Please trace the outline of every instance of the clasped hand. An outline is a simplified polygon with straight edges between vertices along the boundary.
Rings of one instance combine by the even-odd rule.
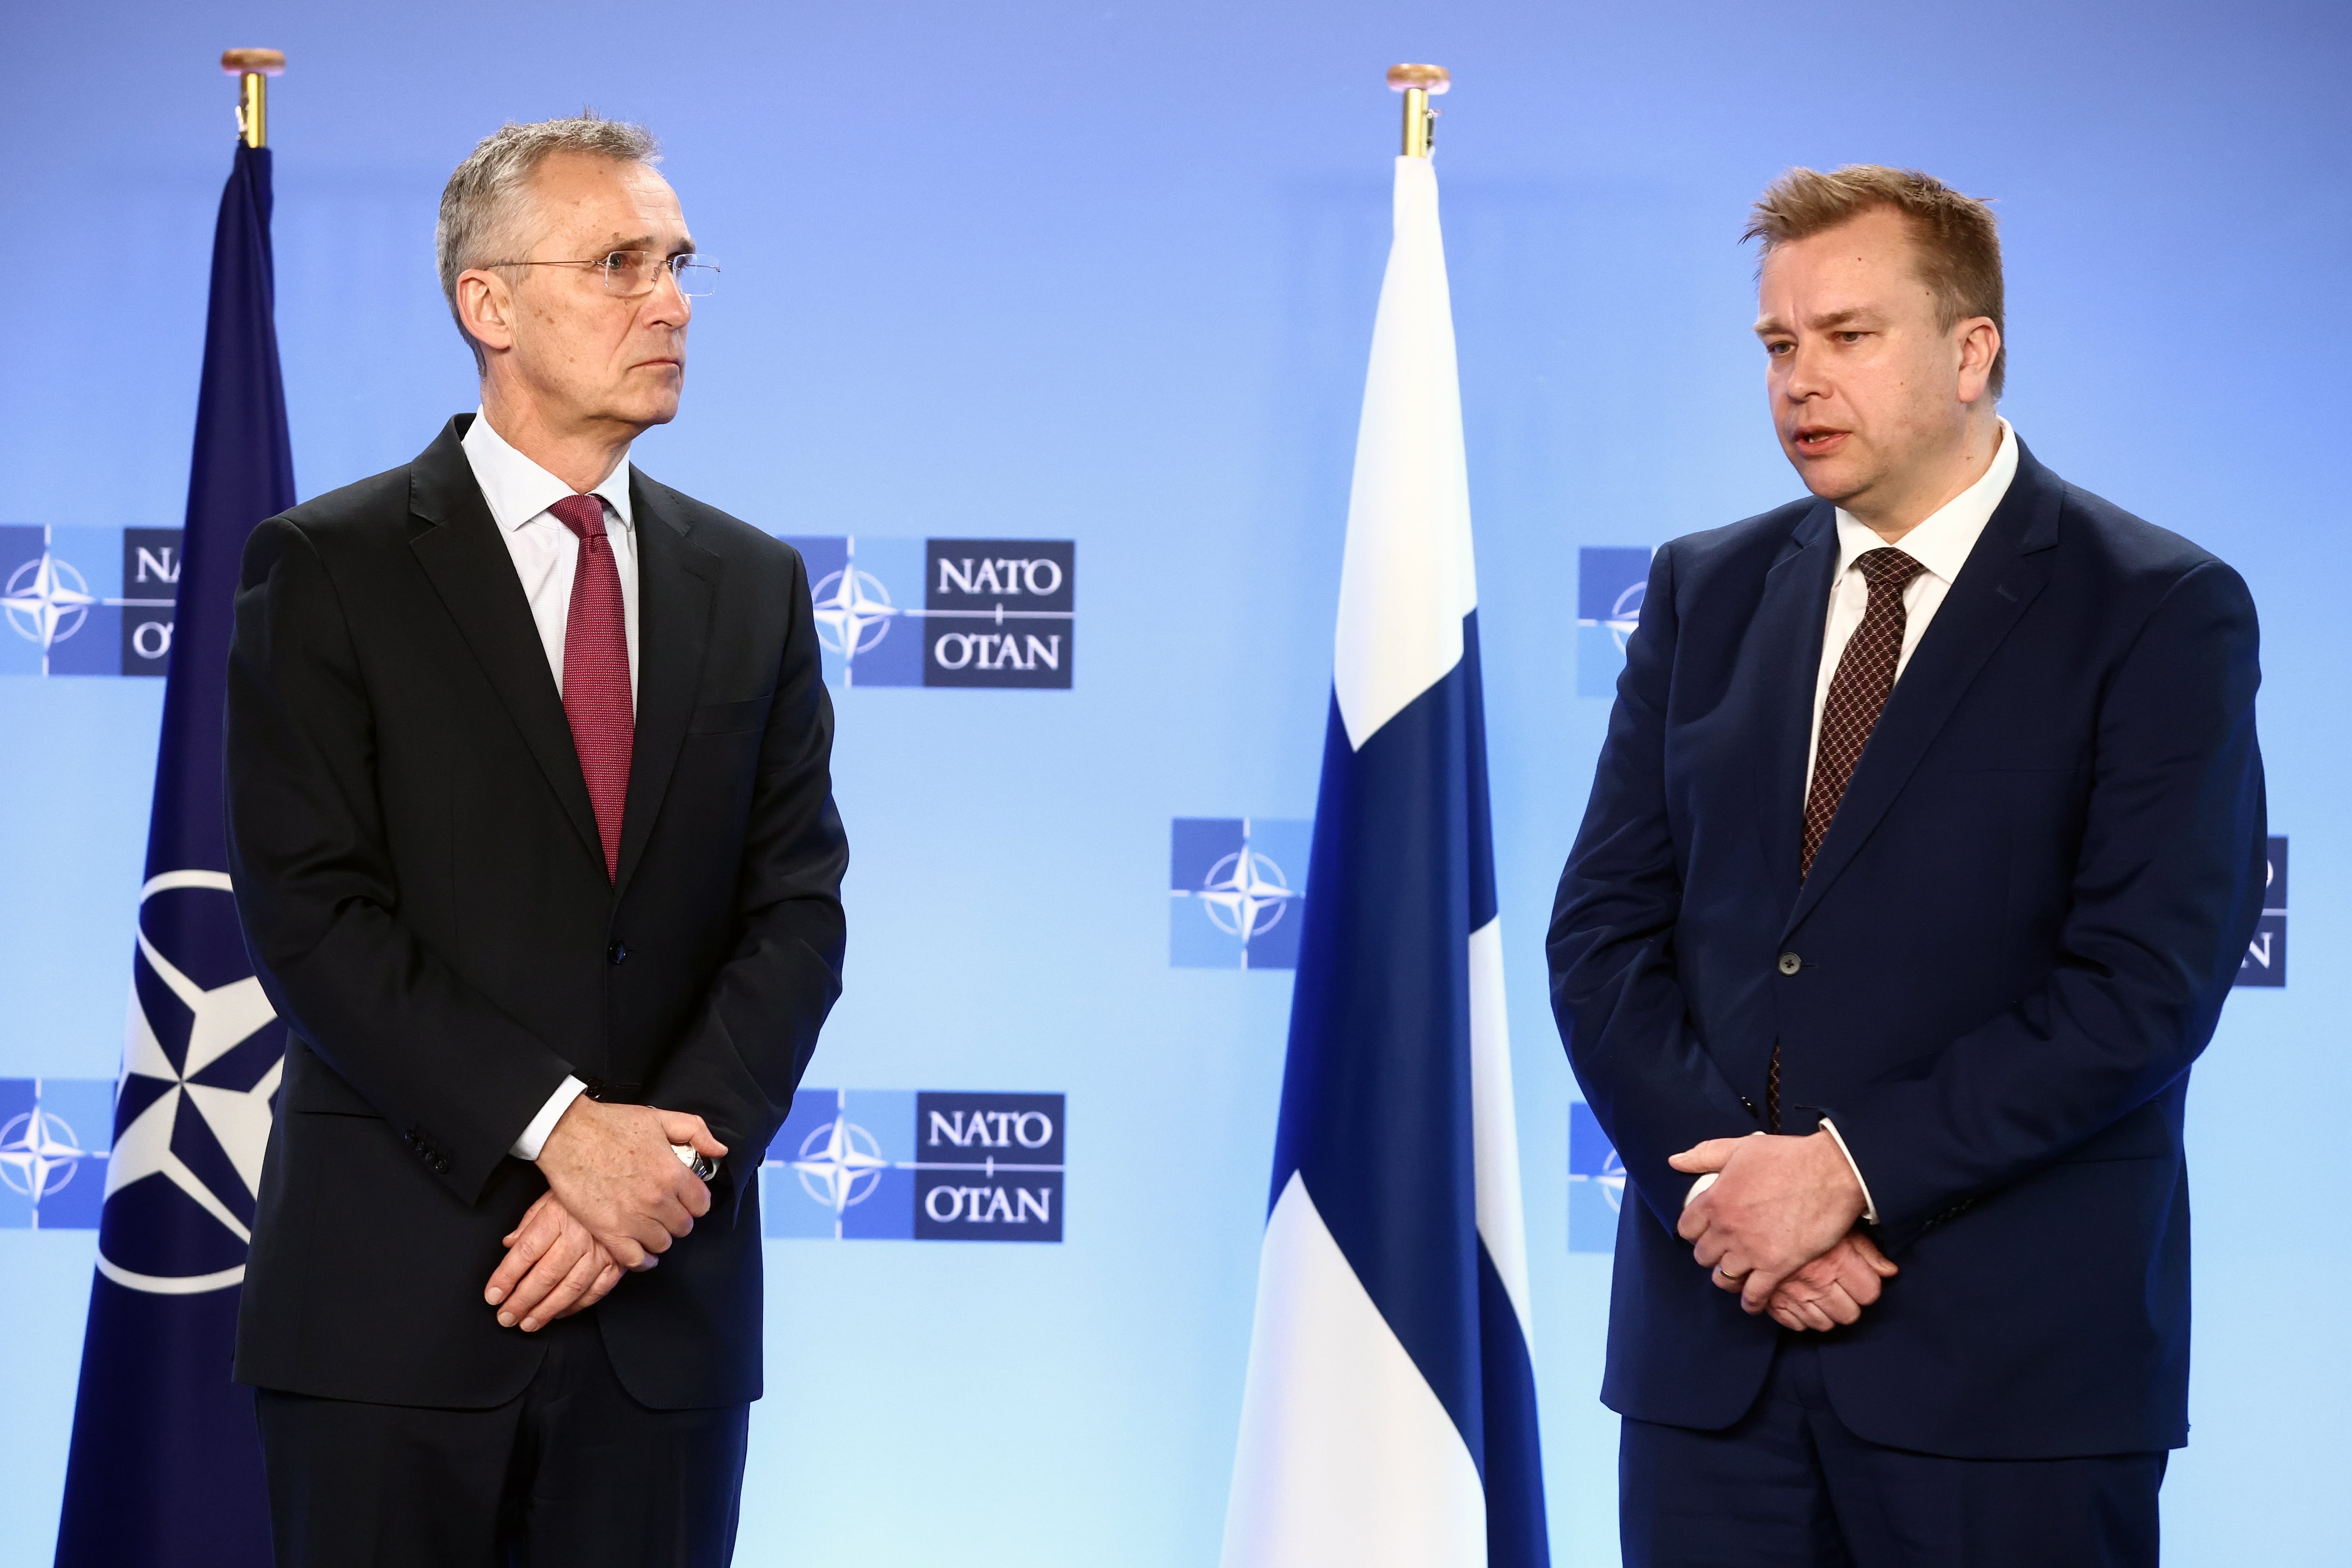
[[[509,1250],[485,1287],[485,1300],[499,1310],[499,1322],[528,1332],[594,1304],[615,1286],[625,1272],[650,1269],[675,1239],[687,1235],[712,1204],[709,1187],[677,1157],[674,1143],[719,1159],[728,1152],[699,1116],[644,1106],[604,1104],[583,1095],[573,1100],[543,1144],[539,1164],[550,1186],[502,1242]]]
[[[1719,1289],[1739,1293],[1744,1311],[1769,1314],[1792,1331],[1822,1330],[1855,1321],[1897,1269],[1855,1226],[1864,1208],[1859,1184],[1830,1133],[1821,1131],[1808,1136],[1767,1135],[1706,1141],[1671,1158],[1673,1169],[1696,1175],[1715,1173],[1716,1180],[1684,1206],[1677,1229]]]

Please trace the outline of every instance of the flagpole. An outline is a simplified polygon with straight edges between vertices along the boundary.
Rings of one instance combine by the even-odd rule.
[[[286,61],[282,51],[270,48],[233,48],[224,51],[220,60],[224,73],[241,78],[241,95],[236,115],[240,133],[247,148],[259,149],[268,146],[267,123],[268,79],[283,74]]]
[[[1446,68],[1427,64],[1402,63],[1391,67],[1385,75],[1390,89],[1403,95],[1402,153],[1404,156],[1427,158],[1431,156],[1438,111],[1430,107],[1429,100],[1450,89],[1450,74]]]

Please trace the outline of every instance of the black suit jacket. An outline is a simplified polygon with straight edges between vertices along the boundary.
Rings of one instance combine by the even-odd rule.
[[[2162,1449],[2185,1441],[2189,1314],[2189,1193],[2180,1131],[2189,1066],[2209,1039],[2260,910],[2266,866],[2255,610],[2239,574],[2196,546],[2065,483],[2021,449],[2016,476],[1914,652],[1869,741],[1808,878],[1798,873],[1807,745],[1837,542],[1832,507],[1808,500],[1658,552],[1581,830],[1562,880],[1549,943],[1555,1007],[1581,1087],[1626,1166],[1603,1399],[1628,1416],[1696,1428],[1729,1426],[1756,1398],[1781,1331],[1712,1285],[1674,1231],[1690,1180],[1665,1163],[1690,1143],[1756,1131],[1773,1047],[1781,1048],[1786,1131],[1832,1119],[1876,1200],[1882,1241],[1903,1268],[1856,1325],[1821,1337],[1826,1392],[1846,1426],[1877,1443],[1953,1457],[2024,1458]]]
[[[649,1272],[627,1277],[594,1311],[619,1378],[646,1405],[677,1408],[740,1403],[761,1393],[761,1248],[756,1173],[840,988],[845,840],[829,791],[831,722],[803,564],[782,542],[637,474],[631,484],[640,584],[635,736],[616,878],[610,879],[560,697],[518,577],[459,443],[471,416],[458,416],[415,462],[310,501],[258,525],[245,552],[227,697],[226,769],[233,878],[251,957],[290,1035],[244,1289],[236,1364],[240,1382],[313,1395],[453,1407],[488,1407],[520,1393],[542,1355],[537,1339],[498,1327],[480,1293],[509,1231],[546,1184],[507,1150],[568,1073],[603,1096],[700,1113],[730,1150],[709,1214]]]

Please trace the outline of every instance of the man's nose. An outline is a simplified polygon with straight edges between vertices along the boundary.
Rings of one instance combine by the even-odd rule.
[[[1825,379],[1820,372],[1817,356],[1801,343],[1792,349],[1785,361],[1783,393],[1792,402],[1802,402],[1825,394],[1829,390]]]
[[[649,325],[683,326],[689,321],[692,311],[691,302],[684,294],[677,275],[668,268],[661,270],[643,309],[642,319]]]

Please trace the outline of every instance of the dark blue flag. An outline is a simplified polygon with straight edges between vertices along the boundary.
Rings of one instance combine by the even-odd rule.
[[[219,209],[187,512],[136,942],[124,1059],[56,1559],[58,1568],[258,1568],[269,1560],[268,1520],[251,1395],[229,1376],[238,1298],[285,1036],[255,976],[240,935],[227,870],[222,774],[225,683],[240,552],[254,524],[295,504],[290,450],[274,323],[270,152],[240,144]]]

